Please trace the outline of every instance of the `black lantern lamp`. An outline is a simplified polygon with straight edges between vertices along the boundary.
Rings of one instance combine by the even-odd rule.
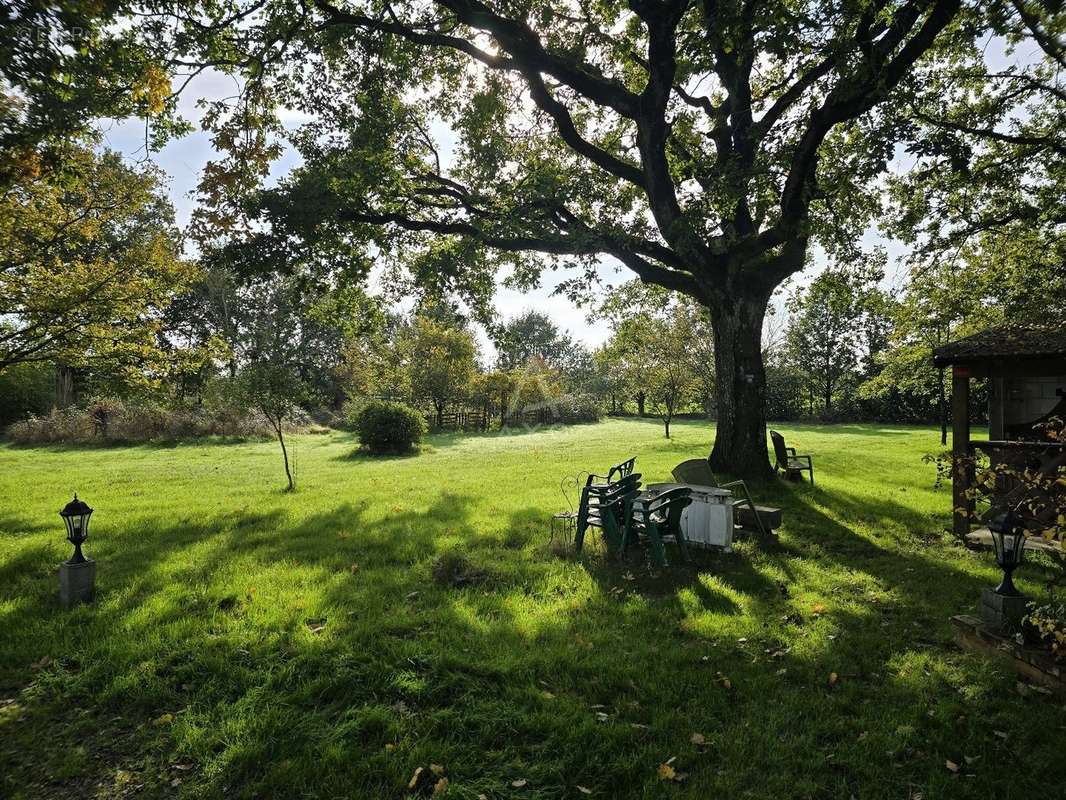
[[[1022,595],[1015,587],[1012,580],[1012,572],[1023,560],[1026,531],[1014,511],[1009,511],[998,516],[990,522],[989,527],[992,537],[996,560],[1005,575],[995,591],[998,595],[1017,597]]]
[[[67,539],[75,546],[75,551],[68,563],[85,563],[87,559],[82,554],[81,545],[88,537],[88,531],[89,523],[93,510],[75,494],[74,499],[70,502],[59,512],[65,523],[67,530]]]

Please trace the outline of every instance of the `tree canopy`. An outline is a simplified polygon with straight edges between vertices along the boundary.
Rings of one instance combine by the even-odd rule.
[[[157,171],[127,167],[118,154],[79,145],[69,146],[60,166],[47,165],[34,158],[27,160],[12,181],[0,189],[0,335],[0,369],[21,362],[57,362],[70,366],[102,364],[144,375],[162,368],[159,335],[165,310],[176,295],[188,287],[197,275],[196,265],[180,257],[181,241]]]
[[[893,218],[915,239],[936,247],[940,231],[956,230],[963,239],[1007,221],[1038,218],[1053,227],[1060,222],[1063,93],[1056,83],[1063,15],[1050,4],[948,0],[867,0],[793,3],[673,0],[589,4],[544,0],[518,5],[483,0],[229,1],[197,4],[157,1],[110,4],[93,19],[88,4],[63,4],[88,19],[101,48],[16,44],[7,78],[27,98],[13,128],[55,112],[55,96],[81,98],[94,81],[120,85],[158,134],[179,130],[170,84],[212,68],[240,77],[238,97],[209,103],[205,121],[222,156],[205,171],[199,236],[237,244],[246,257],[283,270],[290,259],[365,276],[375,258],[398,284],[460,294],[480,313],[501,275],[521,287],[536,284],[549,263],[577,268],[560,284],[573,298],[586,298],[604,258],[614,258],[644,281],[692,296],[712,311],[719,425],[711,461],[734,472],[765,472],[765,377],[760,336],[768,298],[777,286],[806,265],[811,243],[846,254],[868,223],[885,213],[877,183],[902,145],[915,165],[894,178]],[[983,55],[989,36],[1008,46],[1035,40],[1041,57],[994,74]],[[298,150],[302,165],[270,190],[262,184],[283,137]],[[41,84],[21,64],[34,55],[61,65],[73,88]],[[308,120],[292,130],[281,124],[286,109]],[[994,186],[996,196],[980,200],[981,186]]]

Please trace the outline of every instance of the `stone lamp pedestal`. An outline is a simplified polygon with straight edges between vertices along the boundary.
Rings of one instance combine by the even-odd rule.
[[[1010,634],[1020,631],[1022,620],[1026,613],[1028,598],[1022,595],[1009,595],[1001,594],[994,589],[987,588],[982,590],[981,601],[981,618],[990,629]]]
[[[96,562],[90,558],[80,562],[64,562],[60,564],[59,573],[60,602],[63,607],[68,609],[82,602],[88,603],[93,600],[95,588]]]

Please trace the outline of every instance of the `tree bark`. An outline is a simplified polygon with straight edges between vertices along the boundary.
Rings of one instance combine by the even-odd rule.
[[[638,416],[642,418],[645,417],[645,402],[646,398],[644,392],[638,392],[636,395],[636,400],[638,408]]]
[[[55,406],[60,409],[64,409],[72,405],[74,398],[74,369],[65,365],[56,365],[55,396]]]
[[[715,343],[717,418],[717,429],[710,461],[712,469],[729,474],[752,478],[767,477],[772,474],[766,443],[766,377],[761,355],[762,327],[769,296],[742,294],[734,300],[720,296],[711,300],[710,305]]]

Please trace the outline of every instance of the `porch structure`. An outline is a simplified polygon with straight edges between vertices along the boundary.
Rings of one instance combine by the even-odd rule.
[[[937,367],[951,369],[952,382],[953,530],[960,537],[970,534],[974,500],[966,494],[974,485],[973,455],[979,450],[987,455],[993,463],[1031,463],[1043,469],[1066,463],[1066,445],[1043,442],[1035,426],[1056,416],[1066,419],[1066,328],[1034,326],[993,327],[935,349],[933,361]],[[989,440],[972,440],[971,435],[971,380],[988,379]]]

